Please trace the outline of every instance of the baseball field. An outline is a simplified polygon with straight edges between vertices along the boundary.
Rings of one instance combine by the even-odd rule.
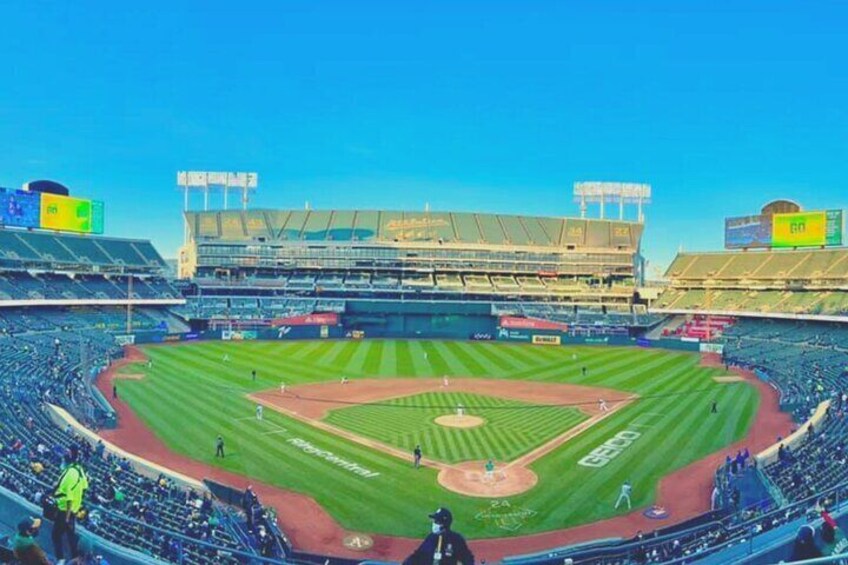
[[[627,513],[627,508],[613,509],[622,481],[632,482],[634,509],[652,504],[660,478],[744,437],[754,419],[760,399],[757,389],[745,382],[716,382],[724,370],[700,366],[698,355],[664,350],[615,347],[552,347],[474,342],[372,340],[368,341],[258,342],[207,342],[142,348],[153,364],[137,363],[121,369],[132,378],[117,381],[121,397],[169,448],[198,461],[312,497],[347,530],[399,536],[420,536],[428,531],[427,513],[440,504],[450,507],[466,535],[472,538],[504,537],[561,529]],[[439,473],[461,464],[481,467],[491,457],[506,476],[520,462],[538,479],[530,489],[506,498],[511,509],[509,520],[493,518],[493,500],[449,490],[439,482]],[[479,425],[454,427],[435,423],[440,416],[455,415],[459,406],[467,417],[479,418]],[[411,450],[420,443],[426,465],[413,468]],[[215,458],[215,437],[220,434],[226,441],[226,458]],[[255,416],[257,403],[265,406],[261,422]],[[599,410],[599,398],[609,405],[609,411]],[[710,414],[711,402],[717,402],[718,414]]]

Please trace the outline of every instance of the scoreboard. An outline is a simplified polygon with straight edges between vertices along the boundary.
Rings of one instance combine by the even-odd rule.
[[[725,219],[725,249],[732,249],[762,247],[767,248],[783,248],[839,246],[843,243],[844,220],[842,210],[826,210],[740,217]]]
[[[40,228],[81,233],[103,234],[103,202],[67,197],[42,192],[40,207]]]
[[[0,188],[0,226],[5,226],[96,234],[102,234],[104,230],[104,206],[103,201],[67,197],[56,194],[4,189]]]
[[[772,247],[779,248],[817,246],[837,246],[842,244],[843,219],[841,210],[831,210],[827,211],[805,212],[786,214],[777,214],[773,216]]]

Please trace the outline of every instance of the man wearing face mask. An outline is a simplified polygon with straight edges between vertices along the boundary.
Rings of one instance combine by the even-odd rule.
[[[445,508],[439,508],[435,513],[428,515],[432,521],[431,532],[425,539],[419,548],[403,562],[403,565],[455,565],[459,563],[463,565],[474,565],[474,558],[463,536],[451,530],[452,518],[451,512]]]
[[[18,524],[18,532],[13,541],[14,556],[23,565],[51,565],[45,553],[38,545],[36,539],[38,535],[41,524],[41,520],[37,518],[26,518]]]

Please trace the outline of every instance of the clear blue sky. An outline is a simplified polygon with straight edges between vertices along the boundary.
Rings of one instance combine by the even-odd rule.
[[[808,208],[843,207],[848,203],[848,6],[845,2],[545,1],[298,1],[183,4],[153,0],[111,10],[105,2],[44,3],[20,1],[4,4],[0,21],[0,139],[0,185],[15,186],[35,178],[59,179],[79,195],[106,200],[108,234],[149,238],[170,258],[181,241],[181,197],[174,185],[178,169],[256,170],[262,183],[253,205],[266,207],[372,207],[451,209],[565,215],[578,214],[569,192],[576,179],[651,182],[656,197],[647,212],[646,256],[657,265],[667,264],[679,246],[702,250],[721,248],[724,216],[756,212],[769,199],[788,196]]]

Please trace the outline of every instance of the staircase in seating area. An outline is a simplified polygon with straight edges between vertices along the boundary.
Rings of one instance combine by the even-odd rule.
[[[682,315],[676,315],[669,318],[663,323],[653,329],[644,336],[648,339],[658,339],[666,335],[673,334],[680,326],[684,324],[686,320],[686,316]]]

